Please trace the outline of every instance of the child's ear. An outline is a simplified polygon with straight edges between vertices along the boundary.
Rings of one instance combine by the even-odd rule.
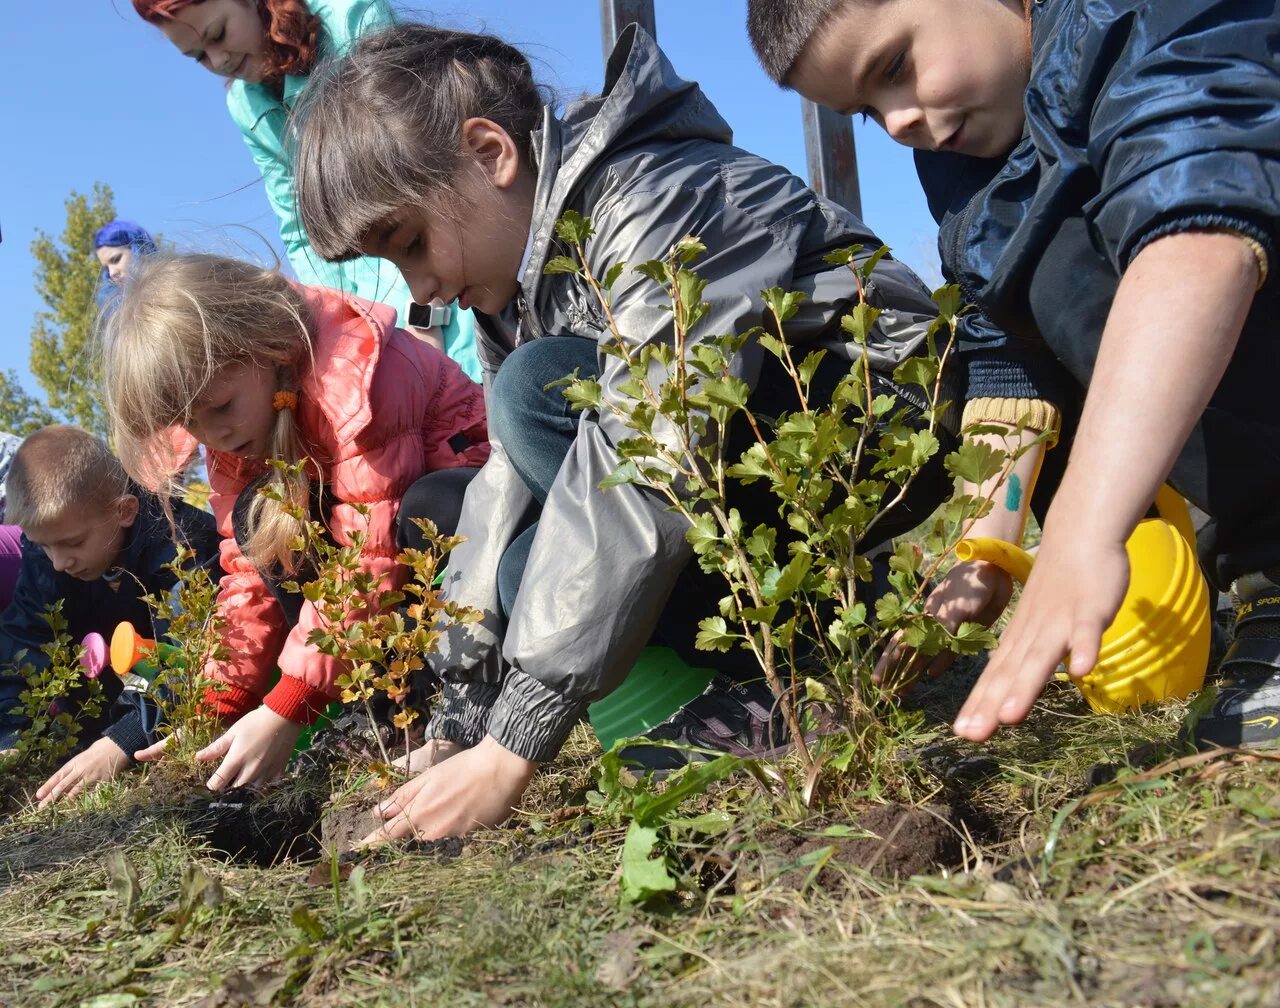
[[[137,518],[140,506],[138,498],[132,494],[124,494],[117,503],[119,522],[122,528],[131,526]]]
[[[480,117],[474,117],[464,121],[461,132],[463,148],[475,159],[491,182],[498,188],[508,188],[517,180],[520,164],[520,152],[514,140],[505,129],[491,120]]]

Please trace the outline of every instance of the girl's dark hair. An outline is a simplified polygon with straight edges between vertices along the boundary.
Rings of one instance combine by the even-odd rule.
[[[358,256],[361,239],[374,227],[405,208],[451,195],[461,149],[461,124],[471,117],[487,118],[503,128],[515,141],[527,163],[531,163],[531,133],[540,124],[544,100],[525,55],[497,37],[405,22],[361,38],[345,57],[323,63],[313,71],[305,96],[293,114],[295,193],[302,223],[312,248],[327,261],[340,261]]]

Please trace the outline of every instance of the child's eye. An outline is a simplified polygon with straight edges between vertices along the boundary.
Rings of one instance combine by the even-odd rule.
[[[885,73],[886,79],[894,83],[901,75],[905,66],[906,54],[905,50],[898,54],[887,68]]]
[[[412,256],[422,249],[421,236],[415,235],[406,245],[404,250],[405,256]]]
[[[225,34],[225,24],[219,30],[216,36],[211,37],[210,41],[216,42],[220,41],[224,38]]]

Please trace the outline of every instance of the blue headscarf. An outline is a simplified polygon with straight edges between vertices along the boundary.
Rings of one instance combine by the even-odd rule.
[[[150,234],[138,224],[122,219],[115,219],[96,231],[94,242],[94,251],[106,247],[130,247],[135,256],[154,254],[157,248]],[[104,267],[101,272],[104,284],[111,285],[108,270]]]

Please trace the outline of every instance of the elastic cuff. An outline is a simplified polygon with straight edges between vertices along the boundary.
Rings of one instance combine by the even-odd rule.
[[[971,400],[964,407],[961,427],[964,431],[972,426],[985,423],[998,423],[1025,430],[1048,433],[1047,447],[1055,447],[1061,428],[1061,415],[1057,405],[1042,399],[1034,399],[999,397],[982,397]]]
[[[281,676],[280,680],[263,699],[263,704],[276,713],[290,721],[306,726],[314,724],[325,710],[333,698],[321,690],[312,687],[300,679],[286,674]]]
[[[585,713],[588,704],[564,697],[518,669],[513,668],[489,717],[488,734],[510,751],[523,758],[538,762],[548,762],[557,755],[571,731]]]
[[[130,711],[110,726],[103,732],[103,736],[115,743],[127,756],[132,764],[136,752],[151,745],[155,739],[149,739],[142,727],[141,717],[137,711]]]
[[[260,697],[246,689],[228,684],[220,683],[207,689],[201,701],[202,710],[224,723],[233,723],[245,714],[259,705],[261,701]]]
[[[452,742],[465,748],[473,747],[485,736],[491,710],[502,691],[502,683],[446,681],[443,691],[434,708],[426,730],[426,737]]]

